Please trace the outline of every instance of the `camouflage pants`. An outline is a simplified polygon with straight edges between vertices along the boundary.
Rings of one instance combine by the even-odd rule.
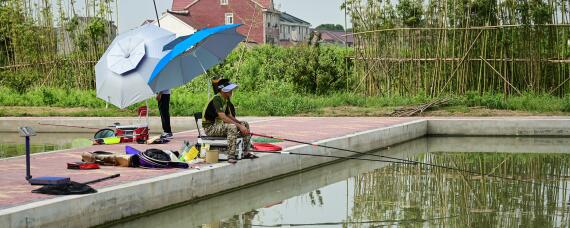
[[[242,135],[238,128],[234,124],[220,123],[216,123],[209,126],[204,129],[208,136],[221,137],[227,137],[228,143],[228,155],[232,156],[236,156],[236,149],[237,139],[239,136],[243,136],[243,144],[244,142],[243,149],[245,150],[249,150],[251,135]],[[249,130],[250,128],[248,123],[242,120],[241,124],[245,126]]]

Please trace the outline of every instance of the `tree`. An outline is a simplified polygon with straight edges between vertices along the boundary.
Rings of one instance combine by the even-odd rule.
[[[403,25],[410,27],[418,27],[422,22],[423,18],[423,9],[422,2],[419,0],[401,0],[397,6],[397,11],[401,19]]]
[[[322,24],[318,26],[317,25],[316,30],[322,30],[339,31],[344,31],[344,27],[342,25],[338,24]]]
[[[471,13],[472,25],[478,26],[493,25],[497,25],[498,21],[497,14],[496,15],[497,9],[497,0],[476,0],[471,2],[470,9]]]

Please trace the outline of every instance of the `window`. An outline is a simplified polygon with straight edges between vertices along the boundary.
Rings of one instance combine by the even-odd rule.
[[[225,24],[233,24],[234,22],[233,17],[233,13],[226,13],[225,16]]]
[[[220,4],[223,5],[228,5],[229,3],[228,4],[229,0],[220,0]]]

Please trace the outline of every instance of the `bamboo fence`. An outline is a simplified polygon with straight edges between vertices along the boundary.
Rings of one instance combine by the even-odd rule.
[[[452,29],[394,29],[355,34],[355,55],[354,59],[357,76],[366,86],[366,92],[371,95],[382,94],[414,95],[421,92],[434,96],[448,93],[463,94],[469,91],[489,92],[521,95],[521,91],[537,93],[546,93],[560,96],[570,93],[570,59],[566,53],[570,48],[567,34],[570,34],[570,25],[533,26],[521,26],[498,26],[478,28]],[[564,39],[550,40],[542,39],[547,34],[558,34]]]
[[[87,89],[94,88],[94,66],[116,34],[117,28],[113,13],[117,7],[117,3],[111,0],[81,0],[79,5],[77,1],[51,0],[6,0],[0,2],[1,17],[0,28],[2,32],[0,39],[0,86],[15,87],[20,90],[24,90],[32,86],[43,86]]]
[[[370,95],[407,95],[426,94],[430,96],[438,96],[448,94],[464,94],[470,91],[481,93],[502,93],[506,95],[519,95],[524,93],[547,94],[562,96],[570,93],[570,24],[568,24],[570,3],[568,0],[504,1],[484,1],[474,0],[462,5],[461,1],[431,0],[426,1],[402,0],[395,6],[389,1],[348,0],[346,7],[350,9],[353,25],[355,54],[352,58],[355,66],[354,87]],[[403,16],[408,8],[401,8],[402,2],[422,2],[416,12],[416,23],[410,24]]]

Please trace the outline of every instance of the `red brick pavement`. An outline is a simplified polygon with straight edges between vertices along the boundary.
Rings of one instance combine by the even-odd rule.
[[[385,127],[415,120],[411,118],[365,118],[339,117],[331,118],[295,117],[286,117],[282,118],[270,118],[251,124],[251,130],[255,133],[276,136],[303,141],[317,141],[363,131]],[[103,145],[48,153],[34,154],[31,159],[31,171],[33,177],[46,176],[67,176],[77,182],[83,182],[119,173],[121,177],[91,185],[96,189],[118,185],[182,171],[178,169],[148,169],[115,167],[105,166],[97,170],[66,170],[66,163],[80,161],[82,153],[88,151],[108,151],[124,153],[125,144],[118,145]],[[29,203],[58,197],[31,193],[31,190],[39,187],[29,185],[25,179],[25,156],[0,160],[0,170],[2,174],[0,178],[0,209],[8,208]],[[176,133],[173,140],[169,144],[157,145],[127,144],[140,150],[145,150],[149,148],[154,148],[174,150],[179,150],[184,140],[195,142],[197,135],[196,131]],[[285,142],[277,144],[285,148],[295,145],[295,143]]]

